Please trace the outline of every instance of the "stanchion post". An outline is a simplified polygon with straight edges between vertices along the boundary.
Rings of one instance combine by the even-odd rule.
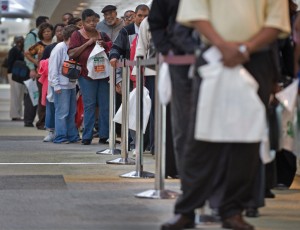
[[[120,149],[116,149],[116,136],[115,123],[113,120],[115,114],[116,106],[116,68],[113,68],[113,72],[110,76],[110,93],[109,98],[110,102],[109,113],[109,149],[107,149],[101,150],[96,152],[96,154],[110,155],[114,155],[121,154],[121,150]]]
[[[143,170],[143,87],[144,89],[143,83],[143,79],[144,77],[142,71],[142,67],[140,62],[143,58],[142,56],[138,56],[137,59],[136,70],[137,68],[136,81],[136,134],[136,170],[122,175],[120,175],[120,177],[129,178],[153,178],[154,174]]]
[[[129,73],[129,67],[125,66],[125,59],[122,59],[122,65],[121,63],[122,73],[122,121],[121,140],[122,138],[121,145],[121,158],[119,158],[105,162],[108,164],[127,165],[134,165],[135,163],[134,159],[129,158],[128,155],[128,131],[129,133],[128,124],[128,109],[129,89],[129,80],[130,82]]]
[[[154,190],[148,190],[144,192],[135,195],[135,197],[140,198],[163,199],[173,199],[177,197],[179,193],[172,191],[164,189],[165,171],[165,154],[166,132],[166,107],[161,104],[159,100],[158,90],[159,67],[158,69],[159,63],[159,59],[157,54],[156,68],[155,89],[155,148],[155,153],[156,161],[155,168],[156,166],[155,173],[155,179]]]

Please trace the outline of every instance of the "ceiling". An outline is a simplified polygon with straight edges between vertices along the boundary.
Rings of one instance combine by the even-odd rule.
[[[9,47],[14,36],[19,35],[25,35],[30,29],[35,27],[35,18],[39,16],[48,16],[52,24],[60,23],[63,14],[67,12],[74,14],[74,16],[80,17],[83,10],[87,8],[90,8],[100,15],[102,21],[103,17],[101,11],[106,5],[113,5],[117,6],[117,11],[119,16],[123,15],[125,11],[129,9],[134,10],[138,4],[145,4],[150,5],[152,0],[0,0],[0,3],[4,2],[9,3],[8,7],[8,11],[2,12],[0,10],[0,31],[7,31],[7,42],[1,43],[0,41],[0,51]]]

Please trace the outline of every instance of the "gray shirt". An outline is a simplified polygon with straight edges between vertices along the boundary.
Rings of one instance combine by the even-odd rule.
[[[125,25],[124,21],[121,19],[119,19],[119,21],[117,25],[113,26],[107,25],[105,19],[103,20],[97,24],[96,29],[100,32],[104,32],[109,36],[113,43],[117,36],[118,36],[119,32]]]

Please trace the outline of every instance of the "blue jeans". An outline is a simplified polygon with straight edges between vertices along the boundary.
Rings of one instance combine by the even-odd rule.
[[[98,125],[99,129],[98,130],[100,138],[109,138],[109,87],[108,78],[104,79],[96,80],[88,80],[82,77],[81,76],[78,80],[80,88],[82,94],[84,109],[84,129],[82,139],[85,140],[92,140],[93,136],[93,130],[95,122],[95,117],[96,105],[98,105]]]
[[[46,110],[45,125],[46,129],[52,131],[55,129],[55,107],[53,102],[49,102],[47,98],[46,100]]]
[[[75,124],[76,104],[76,90],[75,88],[73,89],[62,89],[60,94],[56,93],[54,93],[55,115],[55,138],[53,142],[56,143],[60,143],[66,141],[75,142],[79,141],[79,134]]]

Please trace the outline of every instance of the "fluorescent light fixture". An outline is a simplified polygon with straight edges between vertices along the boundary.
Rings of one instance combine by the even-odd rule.
[[[21,18],[16,18],[15,21],[19,23],[23,22],[23,19]]]

